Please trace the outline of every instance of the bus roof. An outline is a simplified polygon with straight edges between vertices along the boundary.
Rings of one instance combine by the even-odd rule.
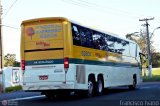
[[[62,17],[42,17],[44,18],[40,18],[30,19],[22,21],[21,25],[22,24],[33,22],[37,22],[38,20],[38,22],[45,21],[49,21],[55,19],[53,20],[66,21],[70,21],[66,18]]]
[[[49,20],[48,21],[54,20],[52,19],[56,20],[61,21],[68,21],[75,24],[88,28],[93,30],[107,34],[118,38],[124,40],[137,44],[137,43],[131,40],[121,37],[118,35],[107,31],[101,30],[94,28],[83,25],[73,20],[63,17],[42,17],[44,18],[40,18],[30,19],[22,21],[21,25],[26,23],[37,22],[37,21],[40,22],[45,20],[45,21]]]

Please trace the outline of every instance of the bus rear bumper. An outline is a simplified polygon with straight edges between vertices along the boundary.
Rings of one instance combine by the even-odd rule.
[[[31,83],[27,83],[24,85],[23,83],[23,87],[22,85],[23,89],[23,90],[28,91],[35,91],[50,90],[54,90],[69,89],[74,89],[74,82],[66,82],[68,83],[54,84],[55,83],[47,84],[43,84]]]

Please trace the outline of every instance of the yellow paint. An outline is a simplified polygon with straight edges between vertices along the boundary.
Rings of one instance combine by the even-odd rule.
[[[81,59],[92,60],[102,61],[119,62],[125,62],[122,60],[122,56],[121,54],[113,53],[105,51],[89,48],[77,46],[73,45],[71,23],[70,21],[64,18],[57,17],[55,18],[42,18],[24,21],[22,22],[21,29],[22,27],[21,34],[21,59],[30,60],[35,60],[52,59],[56,59],[60,58],[60,59],[65,57]],[[23,51],[30,50],[49,49],[53,49],[55,48],[63,48],[63,50],[55,50],[43,51],[25,52]],[[45,36],[45,35],[49,37],[45,38],[41,37],[43,36],[45,37]]]
[[[115,62],[119,62],[122,61],[118,58],[122,58],[122,55],[118,54],[105,51],[95,49],[87,48],[78,46],[74,46],[73,44],[73,50],[71,58],[75,58],[82,59],[90,60],[105,61]]]
[[[59,44],[59,43],[63,43],[62,40],[63,40],[63,36],[62,32],[63,30],[62,23],[53,23],[43,24],[43,21],[42,23],[30,25],[25,26],[24,31],[25,31],[24,33],[25,41],[24,41],[26,45],[25,44],[25,49],[27,50],[43,48],[55,48],[56,46],[60,47],[59,46],[63,47],[63,44]],[[59,41],[61,42],[58,42]],[[58,44],[55,44],[56,43]]]
[[[44,51],[30,52],[25,53],[25,59],[28,60],[38,60],[51,59],[59,59],[63,58],[63,50],[53,50],[51,51]]]
[[[70,25],[67,19],[59,17],[54,17],[56,18],[41,18],[29,20],[23,21],[21,27],[21,59],[28,60],[33,60],[50,59],[54,59],[63,58],[65,53],[66,57],[67,56],[69,55],[69,51],[68,51],[70,43],[64,44],[66,42],[72,40],[68,40],[72,38],[70,36],[69,25]],[[62,48],[62,50],[58,50],[40,51],[26,52],[24,51],[31,50],[37,50],[42,49],[40,50],[49,49],[53,49],[56,48]],[[67,51],[67,52],[63,52],[65,51],[63,50]],[[64,46],[65,44],[65,48]],[[65,38],[65,41],[64,40]]]

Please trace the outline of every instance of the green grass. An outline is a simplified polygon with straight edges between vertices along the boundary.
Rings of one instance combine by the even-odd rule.
[[[0,93],[4,92],[3,91],[3,85],[1,81],[0,83]]]
[[[160,75],[152,75],[152,78],[150,78],[147,76],[148,77],[143,77],[143,81],[145,82],[149,82],[160,81]]]
[[[152,71],[152,78],[148,77],[148,70],[146,70],[146,76],[144,76],[144,72],[142,70],[143,80],[145,82],[149,82],[156,81],[160,81],[160,68],[153,68]]]
[[[5,92],[10,92],[15,91],[22,90],[22,86],[18,85],[20,86],[17,86],[5,88]]]

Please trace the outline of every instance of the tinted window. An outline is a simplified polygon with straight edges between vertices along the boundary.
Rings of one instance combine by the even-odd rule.
[[[81,40],[81,45],[84,47],[92,47],[92,39],[91,34],[92,36],[92,31],[87,28],[81,27],[78,29],[80,30]]]
[[[111,52],[115,52],[115,37],[108,35],[106,35],[107,49],[107,51]]]
[[[73,39],[73,43],[74,45],[81,46],[81,38],[78,28],[79,30],[78,26],[74,25],[72,25],[72,29]]]
[[[127,41],[122,40],[122,49],[123,49],[125,50],[121,53],[124,55],[129,56],[129,42]]]
[[[92,34],[93,42],[93,46],[96,50],[97,49],[108,51],[113,51],[114,49],[114,45],[113,41],[110,41],[110,37],[108,35],[98,32],[94,31],[93,36]]]
[[[136,44],[132,43],[130,43],[130,56],[135,57],[136,57]]]
[[[115,43],[115,52],[120,54],[129,56],[129,42],[118,38],[116,38]]]
[[[93,33],[92,37],[93,39],[93,48],[98,49],[100,49],[100,45],[99,40],[101,36],[97,33]]]
[[[129,56],[132,55],[133,57],[133,55],[135,56],[136,55],[132,52],[135,50],[129,51],[129,49],[133,47],[133,45],[132,43],[129,47],[129,42],[113,36],[106,34],[87,28],[74,24],[72,24],[73,43],[74,45],[86,47],[91,48],[107,51],[116,53]]]
[[[73,24],[72,23],[72,28],[73,40],[73,44],[79,46],[88,47],[92,47],[92,37],[91,34],[92,36],[92,31],[90,29],[86,28]]]

